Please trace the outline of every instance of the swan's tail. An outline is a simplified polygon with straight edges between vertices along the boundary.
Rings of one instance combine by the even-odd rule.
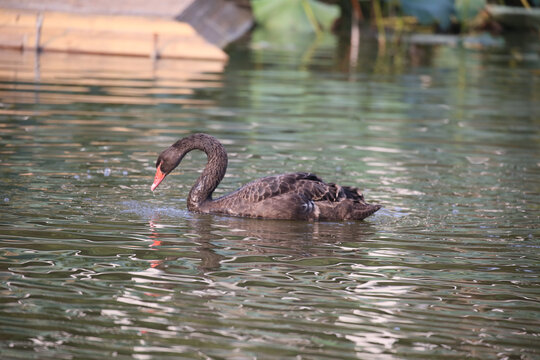
[[[351,219],[360,220],[362,220],[373,214],[381,208],[383,206],[379,205],[369,204],[365,203],[365,205],[361,206],[355,206],[351,213]]]

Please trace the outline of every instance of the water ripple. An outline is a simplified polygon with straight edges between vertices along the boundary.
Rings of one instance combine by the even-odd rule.
[[[539,167],[534,75],[524,64],[513,64],[511,77],[499,54],[440,48],[430,51],[425,63],[397,65],[399,54],[384,73],[385,58],[364,41],[362,65],[357,72],[344,71],[333,49],[310,50],[302,57],[297,50],[255,48],[233,55],[228,65],[186,61],[152,63],[148,60],[42,54],[38,59],[25,53],[3,51],[0,63],[0,172],[3,186],[0,191],[0,350],[4,358],[237,358],[396,359],[439,358],[532,359],[538,357],[538,242]],[[383,209],[365,221],[319,223],[231,218],[188,213],[185,198],[205,161],[204,155],[191,153],[155,194],[149,190],[157,153],[187,133],[207,131],[222,139],[229,152],[229,171],[216,193],[223,194],[254,178],[286,171],[314,171],[328,181],[361,187],[368,201],[383,204]]]

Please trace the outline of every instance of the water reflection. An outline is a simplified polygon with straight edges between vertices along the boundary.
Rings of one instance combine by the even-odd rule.
[[[281,261],[293,265],[297,260],[307,264],[307,259],[314,257],[319,258],[332,255],[335,250],[327,248],[329,245],[341,247],[345,250],[351,246],[360,247],[360,244],[353,245],[351,241],[360,243],[369,239],[376,230],[368,223],[360,225],[356,222],[330,223],[265,220],[196,215],[187,217],[186,226],[192,230],[181,235],[197,245],[200,274],[219,269],[224,265],[231,265],[237,259],[248,257],[254,262],[260,262],[259,266],[274,265]],[[150,220],[149,225],[151,232],[149,238],[150,248],[165,247],[174,247],[178,240],[178,234],[159,231],[168,227],[155,222],[158,220]],[[163,263],[181,259],[172,257],[151,261],[151,268],[159,268]],[[345,244],[340,244],[344,239],[351,239]],[[222,255],[223,249],[227,249],[226,255]]]

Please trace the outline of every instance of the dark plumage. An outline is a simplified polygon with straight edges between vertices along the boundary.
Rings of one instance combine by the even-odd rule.
[[[192,150],[196,149],[206,152],[208,159],[208,163],[192,188],[188,196],[188,210],[196,212],[220,214],[234,216],[279,219],[321,220],[361,220],[376,212],[381,206],[366,203],[359,189],[325,182],[315,174],[300,172],[269,176],[252,181],[235,191],[213,200],[212,193],[224,177],[228,162],[226,150],[216,138],[205,134],[194,134],[178,141],[161,153],[156,162],[156,174],[152,188],[152,192],[168,174],[179,165],[185,155]]]

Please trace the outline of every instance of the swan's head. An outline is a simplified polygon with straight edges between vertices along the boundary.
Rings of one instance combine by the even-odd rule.
[[[216,138],[206,134],[198,133],[189,136],[179,140],[168,148],[161,152],[156,161],[156,172],[154,180],[150,190],[154,191],[164,178],[178,166],[186,154],[192,150],[196,149],[204,151],[209,156],[209,160],[216,159],[224,161],[225,165],[220,180],[226,167],[227,157],[225,150]]]
[[[156,163],[156,172],[154,180],[150,190],[154,191],[167,175],[178,166],[182,159],[185,154],[178,150],[178,148],[171,146],[162,152],[158,157]]]

